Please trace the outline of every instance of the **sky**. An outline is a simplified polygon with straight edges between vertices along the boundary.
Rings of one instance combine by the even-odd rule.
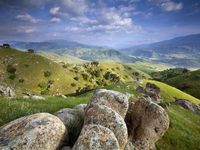
[[[0,40],[32,41],[42,41],[56,39],[63,39],[91,45],[104,46],[115,48],[121,48],[160,41],[186,35],[200,33],[200,0],[0,0]]]

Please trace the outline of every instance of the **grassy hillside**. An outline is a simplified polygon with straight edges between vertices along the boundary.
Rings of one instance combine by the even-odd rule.
[[[181,91],[180,90],[166,84],[158,81],[150,80],[145,80],[144,83],[145,85],[148,81],[149,82],[153,83],[160,87],[161,91],[161,95],[163,99],[164,97],[165,101],[169,101],[170,102],[175,100],[175,98],[184,99],[190,100],[192,102],[198,104],[200,104],[200,100],[188,94]]]
[[[150,61],[146,61],[142,62],[143,61],[139,61],[135,62],[130,64],[130,65],[136,68],[137,68],[137,69],[149,74],[156,71],[162,71],[167,69],[171,67],[173,67],[173,66],[166,64],[159,63],[158,65],[158,63],[154,63]]]
[[[194,96],[195,97],[200,99],[200,70],[192,71],[191,71],[184,69],[178,68],[176,69],[171,69],[160,72],[154,73],[153,72],[152,77],[156,79],[166,83],[179,89],[185,92]]]
[[[49,59],[54,61],[55,62],[60,63],[62,62],[70,64],[81,64],[89,62],[90,61],[83,60],[73,56],[71,56],[67,54],[59,55],[54,52],[50,52],[42,51],[41,52],[37,52],[37,54],[38,54]]]
[[[130,66],[112,62],[102,62],[95,64],[89,63],[76,65],[63,63],[59,64],[51,60],[38,55],[37,54],[19,51],[15,49],[5,48],[0,48],[0,72],[1,74],[0,79],[0,83],[6,84],[14,88],[19,94],[21,90],[22,91],[30,91],[37,94],[49,94],[56,95],[78,93],[87,91],[95,88],[99,86],[103,86],[108,85],[114,83],[131,81],[137,78],[148,78],[148,75]],[[137,76],[135,76],[135,72],[137,72]]]

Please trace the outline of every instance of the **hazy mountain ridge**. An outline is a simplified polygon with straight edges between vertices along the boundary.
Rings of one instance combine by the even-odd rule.
[[[9,44],[10,42],[11,47],[22,49],[22,50],[33,49],[36,51],[41,51],[50,52],[52,55],[52,52],[56,54],[61,56],[63,58],[64,55],[70,55],[78,58],[81,59],[89,61],[104,61],[106,60],[118,62],[133,62],[139,60],[139,59],[125,55],[118,51],[113,49],[102,47],[86,45],[80,43],[68,41],[66,40],[48,40],[50,41],[38,42],[26,42],[8,41]]]
[[[182,37],[178,37],[173,39],[159,42],[150,44],[136,46],[121,50],[119,51],[122,52],[128,55],[132,55],[140,57],[144,59],[151,59],[152,61],[166,63],[171,64],[176,66],[187,67],[199,67],[200,65],[200,34],[196,34],[194,35],[190,35]]]

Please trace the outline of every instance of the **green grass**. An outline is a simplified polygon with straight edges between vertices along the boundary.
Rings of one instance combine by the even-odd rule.
[[[170,127],[163,137],[156,143],[156,146],[158,150],[200,150],[200,126],[200,116],[189,111],[181,108],[173,105],[169,107],[169,111],[168,112],[170,119]]]
[[[0,98],[0,126],[11,121],[20,117],[36,113],[42,112],[46,112],[53,113],[63,108],[71,108],[81,103],[87,103],[92,95],[91,92],[89,93],[74,97],[69,97],[66,99],[64,99],[60,97],[46,97],[46,100],[39,100],[19,99],[10,99]]]
[[[192,96],[181,91],[180,90],[168,85],[164,83],[152,80],[145,80],[144,83],[144,85],[148,82],[154,83],[155,84],[161,88],[161,97],[166,101],[174,101],[175,98],[184,99],[190,100],[192,102],[198,104],[200,104],[200,100]]]

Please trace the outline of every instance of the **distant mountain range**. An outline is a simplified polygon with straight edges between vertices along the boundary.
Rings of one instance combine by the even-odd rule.
[[[159,42],[150,44],[141,45],[132,47],[125,49],[120,50],[120,52],[125,53],[123,54],[137,56],[144,59],[149,59],[156,62],[168,63],[169,64],[181,67],[200,67],[200,34],[196,34],[194,35],[190,35],[182,37],[178,37],[173,39]]]
[[[123,62],[128,63],[137,61],[138,59],[131,56],[125,55],[118,51],[113,49],[95,46],[92,46],[70,41],[64,40],[48,40],[50,41],[38,42],[29,42],[11,41],[7,41],[11,46],[12,47],[24,50],[30,49],[34,49],[37,52],[46,52],[46,56],[48,56],[47,54],[49,51],[49,56],[53,54],[54,55],[61,56],[63,61],[63,56],[70,55],[74,57],[76,57],[83,60],[92,61],[96,60],[97,61],[108,61]]]

